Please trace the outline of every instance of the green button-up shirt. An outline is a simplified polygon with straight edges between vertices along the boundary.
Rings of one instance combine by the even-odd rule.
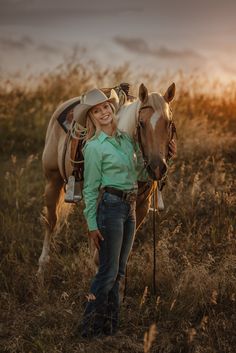
[[[138,146],[127,134],[117,130],[116,136],[110,136],[102,131],[98,135],[87,141],[83,150],[84,158],[84,184],[83,193],[85,204],[84,214],[88,223],[88,227],[90,231],[97,229],[96,215],[97,203],[100,188],[107,186],[113,187],[124,191],[137,190],[137,180],[147,180],[148,176],[146,172],[140,150],[139,150]]]

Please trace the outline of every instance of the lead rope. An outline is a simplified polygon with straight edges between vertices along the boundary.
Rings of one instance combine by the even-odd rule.
[[[123,298],[123,303],[125,302],[127,290],[127,286],[128,272],[128,261],[127,263],[125,273],[124,285]]]
[[[157,203],[157,191],[158,190],[154,189],[152,197],[153,211],[153,292],[155,296],[156,294],[156,221]],[[157,186],[158,188],[158,185]]]

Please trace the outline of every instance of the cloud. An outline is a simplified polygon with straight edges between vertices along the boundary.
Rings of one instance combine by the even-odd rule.
[[[151,48],[144,39],[140,38],[133,38],[115,37],[114,40],[116,43],[129,51],[139,54],[147,55],[156,56],[163,59],[185,59],[204,60],[204,57],[195,51],[190,49],[175,50],[168,48],[165,46],[161,46],[157,48],[155,47]]]
[[[195,51],[189,49],[179,50],[173,50],[162,46],[158,49],[154,50],[155,55],[157,55],[160,57],[172,59],[173,58],[186,58],[199,59],[203,59],[203,57]]]
[[[10,37],[1,37],[0,40],[0,46],[2,49],[9,50],[13,49],[20,50],[24,50],[30,48],[34,45],[34,43],[30,37],[25,36],[19,39],[14,39]]]
[[[38,51],[43,52],[49,54],[56,54],[61,52],[60,49],[54,46],[47,44],[41,44],[36,47],[36,48]]]
[[[149,49],[147,44],[146,41],[140,38],[132,38],[134,39],[129,38],[119,37],[115,37],[114,40],[115,42],[126,49],[135,53],[140,53],[144,54],[145,53],[149,53],[150,55],[150,49]]]
[[[85,2],[81,0],[66,0],[68,1],[60,0],[43,0],[39,1],[35,0],[1,0],[1,6],[0,19],[5,22],[14,20],[14,23],[22,23],[22,21],[28,18],[30,20],[30,16],[44,18],[45,16],[48,18],[75,16],[80,17],[88,16],[113,15],[117,15],[117,13],[138,13],[143,11],[143,4],[137,4],[137,0],[129,0],[125,3],[108,0],[101,0],[98,2]]]
[[[36,9],[55,9],[53,10],[62,9],[71,9],[75,10],[76,9],[80,10],[81,9],[92,10],[94,9],[99,11],[109,9],[117,9],[117,8],[126,10],[133,9],[135,10],[140,8],[144,9],[144,5],[141,0],[128,0],[125,2],[118,2],[115,0],[99,0],[99,2],[86,2],[82,0],[67,0],[66,2],[63,0],[39,0],[41,1],[35,0],[1,0],[1,4],[3,8],[10,8],[12,9],[17,7],[25,9],[27,8]]]
[[[33,40],[29,37],[28,36],[24,36],[20,38],[4,37],[0,37],[0,48],[1,50],[10,51],[14,50],[21,51],[32,50],[40,52],[45,54],[56,54],[61,53],[61,50],[55,46],[41,42],[43,43],[38,43]]]

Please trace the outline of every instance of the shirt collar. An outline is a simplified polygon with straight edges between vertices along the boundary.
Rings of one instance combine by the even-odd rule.
[[[101,143],[106,139],[112,137],[110,136],[104,132],[102,130],[97,137],[98,139]],[[121,137],[122,135],[122,133],[118,128],[116,134],[114,137]]]

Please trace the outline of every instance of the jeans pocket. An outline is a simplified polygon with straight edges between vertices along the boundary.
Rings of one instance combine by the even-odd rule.
[[[105,207],[110,208],[117,207],[121,205],[122,201],[120,197],[116,195],[108,193],[104,193],[103,200],[103,204],[104,202]]]

